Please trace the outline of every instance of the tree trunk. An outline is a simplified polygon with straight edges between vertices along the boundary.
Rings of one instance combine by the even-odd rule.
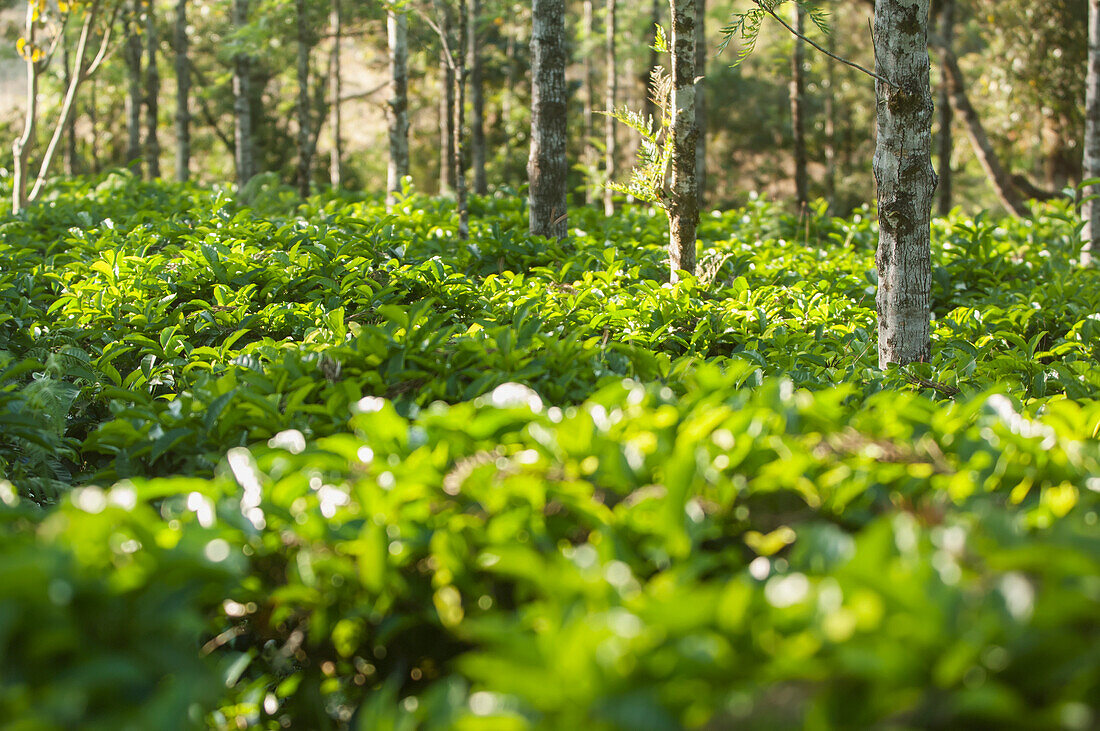
[[[996,192],[1002,204],[1013,216],[1022,217],[1028,213],[1010,176],[1005,169],[990,142],[979,117],[969,100],[960,68],[952,51],[941,43],[942,69],[945,77],[954,110],[962,116],[975,154]]]
[[[341,100],[342,90],[341,50],[342,42],[342,16],[340,0],[332,0],[330,12],[330,23],[333,40],[330,59],[329,84],[330,102],[330,121],[332,144],[329,172],[332,187],[338,189],[343,186],[342,166],[343,154],[342,119],[342,104]]]
[[[645,103],[645,115],[654,120],[655,125],[659,128],[661,124],[661,111],[649,88],[653,69],[660,64],[660,58],[655,48],[655,27],[661,23],[661,0],[652,0],[652,6],[650,16],[650,20],[647,37],[650,41],[649,46],[650,51],[647,66],[642,79]]]
[[[405,11],[390,9],[387,18],[390,72],[393,88],[391,97],[386,106],[390,152],[387,179],[387,206],[392,207],[395,201],[395,194],[400,193],[402,189],[402,178],[409,174],[408,113],[407,95],[408,81],[407,15]]]
[[[678,282],[680,270],[694,276],[696,264],[696,230],[699,216],[698,209],[696,171],[697,139],[695,100],[695,42],[696,0],[670,0],[672,27],[671,45],[672,51],[672,117],[670,133],[672,137],[671,178],[668,202],[668,214],[670,225],[670,282]]]
[[[808,187],[807,158],[804,115],[805,103],[805,85],[804,70],[805,42],[796,36],[791,61],[791,80],[789,84],[789,90],[795,173],[794,177],[795,181],[796,200],[800,211],[804,210],[809,198]],[[795,17],[794,21],[797,32],[803,35],[805,31],[805,9],[799,4],[795,3],[794,8]]]
[[[63,157],[65,174],[69,176],[77,175],[77,150],[76,127],[76,116],[74,112],[66,126],[65,135],[65,149]],[[64,77],[63,81],[65,89],[71,86],[74,72],[71,65],[68,45],[62,42],[62,61]]]
[[[1086,122],[1083,165],[1083,174],[1086,180],[1100,178],[1100,0],[1089,0],[1089,44],[1086,86]],[[1082,255],[1083,264],[1087,264],[1100,255],[1100,206],[1100,200],[1094,198],[1085,202],[1083,208],[1085,226],[1082,236],[1087,243]],[[1092,184],[1083,191],[1088,198],[1100,195],[1100,185]]]
[[[454,147],[454,99],[455,81],[454,74],[447,59],[447,51],[441,48],[440,53],[440,76],[442,88],[440,98],[439,111],[440,133],[440,194],[445,195],[453,192],[455,188],[455,171],[453,165],[455,152]],[[450,35],[449,23],[444,27],[444,33]]]
[[[469,5],[468,33],[467,31],[469,76],[471,108],[470,135],[473,175],[473,190],[478,195],[486,195],[488,191],[486,172],[486,145],[484,123],[484,90],[481,54],[479,43],[479,34],[481,15],[481,0],[472,0]]]
[[[835,87],[836,83],[835,65],[831,63],[826,63],[826,82],[827,88],[824,97],[824,139],[825,177],[824,182],[825,194],[830,214],[835,214],[837,206],[836,184],[837,172]],[[835,46],[834,33],[829,33],[826,38],[826,49],[831,53],[835,53]]]
[[[873,166],[878,189],[880,235],[876,260],[879,279],[877,298],[879,367],[931,360],[930,301],[931,270],[930,223],[935,174],[931,163],[931,125],[933,105],[929,83],[929,61],[927,42],[929,0],[876,0],[874,25],[876,72],[893,83],[876,82],[877,106],[877,140]]]
[[[178,182],[187,182],[190,177],[190,163],[191,147],[190,130],[191,124],[190,105],[190,83],[189,40],[187,33],[187,0],[177,0],[174,31],[175,59],[174,65],[177,84],[177,106],[175,123],[176,137],[176,173]]]
[[[532,234],[553,238],[565,238],[567,230],[567,106],[565,76],[566,58],[565,35],[565,0],[533,0],[533,26],[531,40],[531,73],[532,83],[531,142],[528,168],[530,207],[530,230]]]
[[[696,155],[696,174],[698,206],[703,209],[706,199],[706,145],[707,129],[705,80],[708,50],[706,34],[706,0],[696,0],[696,14],[695,41],[696,45],[695,64],[695,75],[699,80],[696,85],[695,118],[697,134]]]
[[[465,122],[465,95],[467,76],[465,61],[465,50],[461,45],[469,30],[468,24],[469,18],[468,9],[466,0],[459,0],[458,32],[451,40],[451,59],[454,66],[455,89],[454,94],[455,103],[453,115],[454,155],[453,169],[455,176],[456,207],[459,217],[458,239],[465,241],[469,238],[469,220],[466,172],[466,146],[464,130]]]
[[[953,199],[951,162],[953,150],[952,126],[954,116],[950,101],[950,94],[945,78],[941,78],[941,84],[939,97],[939,124],[940,122],[938,159],[939,165],[937,194],[938,192],[938,211],[941,216],[947,216],[952,208]],[[940,33],[943,45],[949,52],[953,50],[954,24],[954,0],[942,0],[940,20]],[[946,76],[941,71],[941,77]]]
[[[305,0],[295,0],[297,63],[297,85],[298,89],[297,112],[298,133],[297,138],[298,155],[297,176],[298,195],[303,199],[309,197],[312,177],[311,122],[309,84],[309,65],[312,42],[306,10]]]
[[[606,0],[605,41],[606,111],[613,112],[617,105],[618,85],[618,75],[616,49],[617,15],[617,0]],[[605,184],[614,181],[617,172],[616,156],[617,150],[617,134],[616,121],[610,116],[605,116]],[[603,193],[604,213],[609,217],[615,214],[613,190],[606,184]]]
[[[595,172],[598,164],[598,155],[594,141],[595,130],[594,121],[594,108],[596,101],[596,88],[595,70],[592,56],[594,32],[594,0],[584,0],[583,5],[581,38],[583,107],[582,112],[585,177],[585,205],[593,205],[597,197]]]
[[[142,177],[141,146],[141,109],[143,100],[142,89],[142,44],[140,31],[141,0],[133,0],[126,21],[126,35],[124,52],[128,78],[128,90],[125,102],[126,108],[127,134],[126,165],[138,175]]]
[[[254,149],[251,110],[251,60],[247,52],[239,51],[234,55],[234,70],[233,83],[235,126],[235,151],[238,185],[243,187],[255,174]],[[232,21],[234,26],[238,31],[248,23],[248,0],[233,0],[232,9]]]
[[[24,209],[27,199],[26,192],[30,151],[36,128],[38,107],[37,103],[40,71],[40,66],[33,56],[36,49],[35,16],[37,6],[33,3],[28,3],[24,38],[25,44],[23,51],[27,69],[27,108],[23,133],[13,143],[13,156],[14,160],[12,212],[17,215]]]
[[[145,37],[146,64],[145,81],[145,94],[146,128],[144,148],[150,179],[159,179],[161,175],[159,159],[160,155],[160,146],[158,134],[160,83],[159,71],[157,65],[158,39],[154,6],[150,3],[146,10]]]

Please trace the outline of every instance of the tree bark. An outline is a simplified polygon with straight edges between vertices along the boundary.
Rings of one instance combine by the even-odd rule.
[[[1083,164],[1083,174],[1086,180],[1100,177],[1100,0],[1089,0],[1089,12],[1088,17],[1089,35],[1088,67],[1086,81],[1086,122]],[[1100,185],[1089,185],[1084,191],[1085,197],[1094,199],[1084,201],[1083,212],[1085,226],[1082,236],[1086,243],[1082,256],[1082,262],[1087,265],[1100,254],[1100,201],[1094,197],[1100,195]]]
[[[598,155],[594,141],[595,130],[594,119],[594,109],[596,101],[596,88],[595,70],[592,56],[594,32],[594,0],[584,0],[582,14],[581,44],[582,66],[582,115],[584,150],[583,156],[585,169],[585,205],[591,205],[595,203],[597,196],[595,171],[598,164]]]
[[[12,210],[13,214],[20,214],[27,202],[26,192],[30,151],[36,128],[38,107],[37,102],[41,66],[35,58],[36,42],[35,3],[28,3],[24,36],[25,43],[23,51],[27,69],[27,109],[23,132],[15,141],[13,145],[14,168],[13,173],[13,191]]]
[[[298,149],[297,184],[299,196],[303,199],[309,197],[312,177],[311,122],[311,111],[309,87],[309,65],[312,42],[306,10],[305,0],[295,0],[295,11],[297,30],[296,44],[297,48],[297,120],[298,126],[297,145]]]
[[[234,138],[238,185],[243,187],[255,174],[254,149],[251,109],[251,58],[245,51],[238,51],[234,57],[234,68],[233,83],[235,126]],[[232,21],[235,28],[240,30],[248,23],[248,0],[232,0]]]
[[[387,179],[387,207],[393,207],[396,194],[402,191],[402,179],[409,174],[409,153],[408,134],[409,130],[407,93],[408,87],[407,12],[390,9],[387,17],[390,73],[393,88],[391,97],[386,106],[389,141],[389,161]]]
[[[142,88],[142,45],[140,32],[141,0],[132,0],[126,21],[126,36],[124,52],[128,79],[128,90],[125,102],[126,111],[127,133],[126,165],[140,177],[143,175],[141,140],[141,109],[143,101]]]
[[[161,178],[160,157],[160,146],[158,133],[160,89],[161,85],[157,61],[157,54],[159,45],[154,6],[151,2],[146,11],[145,34],[146,67],[145,78],[145,102],[146,128],[144,144],[145,157],[150,179],[157,179]]]
[[[967,95],[965,83],[956,58],[950,49],[944,46],[941,38],[938,42],[942,58],[942,70],[944,74],[954,110],[962,116],[975,154],[981,166],[992,184],[1001,202],[1010,214],[1019,217],[1026,216],[1028,212],[1015,186],[992,146],[976,111],[971,104]]]
[[[174,66],[177,85],[176,101],[177,105],[175,122],[176,142],[176,176],[178,181],[187,182],[190,178],[190,165],[191,145],[190,130],[191,126],[190,101],[190,85],[189,40],[187,32],[187,0],[177,0],[174,31],[175,61]]]
[[[342,166],[343,154],[342,113],[342,71],[341,67],[342,25],[342,13],[340,0],[332,0],[330,12],[330,25],[333,39],[330,60],[329,83],[330,100],[329,105],[332,146],[329,169],[331,186],[338,189],[343,186]]]
[[[481,18],[481,0],[470,0],[469,11],[467,42],[471,110],[470,129],[470,137],[473,174],[473,190],[478,195],[486,195],[488,191],[486,172],[486,145],[484,124],[484,89],[481,50],[479,44],[479,33]]]
[[[670,0],[672,27],[671,45],[672,51],[672,116],[670,133],[672,137],[671,180],[668,201],[668,214],[670,225],[670,282],[677,282],[682,271],[694,276],[696,264],[696,230],[699,216],[698,209],[696,172],[697,138],[695,100],[695,40],[696,0]]]
[[[65,135],[65,149],[63,157],[65,174],[71,176],[77,175],[77,151],[76,116],[74,112],[66,126]],[[64,77],[63,82],[65,88],[71,85],[74,71],[71,65],[68,45],[62,42],[62,60]]]
[[[565,238],[567,230],[567,106],[565,76],[566,58],[565,33],[565,0],[533,0],[533,26],[531,40],[531,72],[532,84],[531,141],[528,169],[530,204],[529,218],[531,234],[554,238]]]
[[[465,121],[465,96],[467,77],[467,71],[465,63],[465,50],[461,45],[469,30],[468,24],[469,18],[467,0],[459,0],[458,31],[452,39],[453,45],[449,46],[455,81],[453,121],[453,139],[454,156],[453,167],[455,178],[456,208],[459,216],[458,236],[463,242],[469,238],[468,193],[466,175],[466,137],[464,133]]]
[[[875,20],[876,72],[893,83],[876,82],[878,134],[873,166],[878,189],[880,235],[876,260],[879,279],[877,298],[879,366],[929,361],[931,356],[930,321],[931,250],[930,245],[930,223],[935,174],[931,162],[931,125],[933,105],[929,82],[929,61],[927,39],[929,0],[875,0]]]
[[[695,120],[697,133],[696,156],[696,173],[698,205],[701,209],[705,206],[707,182],[706,155],[707,120],[706,111],[706,68],[708,51],[706,35],[706,8],[707,0],[696,0],[695,41],[696,45],[695,62],[695,75],[699,80],[696,86],[695,111]]]
[[[440,49],[440,82],[442,86],[439,105],[440,137],[440,182],[439,186],[441,195],[453,193],[456,184],[453,164],[455,151],[454,146],[454,100],[455,80],[453,71],[448,61],[446,49]],[[443,26],[444,33],[450,35],[449,23]]]
[[[796,36],[791,62],[792,73],[789,88],[795,174],[796,199],[800,211],[804,210],[809,200],[808,187],[807,158],[804,113],[805,105],[805,85],[804,70],[805,42]],[[805,11],[802,5],[795,3],[794,8],[796,29],[798,34],[805,34]]]
[[[605,101],[606,111],[611,112],[617,107],[618,86],[618,72],[616,50],[617,16],[617,0],[606,0],[605,41],[605,72],[606,78]],[[605,169],[605,187],[603,193],[604,213],[609,217],[614,215],[615,209],[612,189],[607,185],[614,180],[617,173],[616,155],[617,151],[617,135],[616,120],[609,116],[605,116],[605,139],[604,163]]]
[[[950,101],[951,97],[945,78],[941,78],[939,105],[939,149],[938,153],[939,171],[937,194],[938,194],[938,211],[941,216],[947,216],[952,209],[953,197],[953,177],[951,163],[953,148],[952,128],[954,115]],[[942,0],[940,19],[940,33],[943,45],[948,51],[952,51],[954,34],[954,0]]]

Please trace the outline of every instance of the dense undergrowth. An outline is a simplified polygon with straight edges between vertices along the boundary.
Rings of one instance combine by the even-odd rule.
[[[448,203],[410,196],[392,216],[377,201],[348,194],[299,199],[259,183],[242,193],[139,183],[119,175],[67,185],[54,199],[0,223],[0,477],[6,478],[0,520],[0,718],[26,720],[26,728],[281,727],[431,728],[956,727],[963,725],[1087,728],[1100,721],[1100,543],[1096,502],[1100,486],[1100,271],[1077,268],[1078,222],[1071,209],[1051,205],[1026,222],[955,217],[934,223],[934,362],[884,373],[875,367],[874,230],[870,216],[791,218],[765,201],[702,220],[701,277],[665,284],[662,217],[629,208],[613,219],[577,210],[568,241],[532,240],[517,197],[474,199],[472,240],[459,243]]]

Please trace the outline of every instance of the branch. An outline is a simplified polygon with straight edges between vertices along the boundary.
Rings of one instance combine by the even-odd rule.
[[[762,4],[760,0],[754,0],[758,6],[777,21],[792,34],[809,44],[820,52],[833,59],[851,67],[897,90],[902,91],[900,87],[884,77],[860,65],[834,54],[821,46],[805,35],[797,31],[786,22],[772,9]]]

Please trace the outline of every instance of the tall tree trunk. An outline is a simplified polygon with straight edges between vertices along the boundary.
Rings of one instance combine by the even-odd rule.
[[[145,155],[150,179],[159,179],[161,175],[159,159],[160,155],[160,146],[158,134],[160,84],[160,78],[157,64],[158,38],[154,6],[151,2],[146,11],[145,34],[146,67],[145,78],[145,99],[146,129],[144,145]]]
[[[408,136],[409,128],[407,108],[408,75],[407,18],[406,11],[390,9],[387,17],[390,73],[393,88],[391,97],[386,106],[390,153],[387,178],[387,206],[392,207],[395,201],[395,194],[402,191],[402,178],[409,174],[409,149]]]
[[[296,44],[297,48],[297,85],[298,89],[297,112],[298,133],[297,138],[298,153],[297,184],[300,197],[305,198],[309,197],[312,176],[311,123],[311,112],[309,88],[309,65],[312,42],[306,10],[305,0],[295,0],[295,10],[297,30]]]
[[[805,105],[805,86],[804,69],[805,43],[801,38],[795,37],[791,64],[792,73],[789,88],[795,174],[796,199],[800,211],[804,210],[809,200],[806,144],[804,115]],[[795,17],[794,22],[798,34],[805,34],[805,11],[802,5],[795,3],[794,8]]]
[[[28,3],[25,29],[24,33],[25,45],[23,50],[27,71],[27,108],[23,132],[13,143],[13,156],[14,160],[12,212],[17,215],[23,210],[27,201],[26,191],[29,174],[29,163],[30,151],[36,128],[38,107],[37,103],[40,72],[40,65],[33,56],[36,47],[36,34],[35,15],[38,7],[33,3]]]
[[[473,174],[473,190],[478,195],[485,195],[488,191],[486,172],[486,145],[484,123],[484,90],[481,53],[479,42],[479,33],[481,18],[481,0],[471,0],[469,7],[467,42],[471,109],[470,132],[471,151]]]
[[[440,174],[439,191],[442,196],[453,192],[455,185],[455,179],[453,167],[454,149],[453,111],[454,105],[454,90],[455,82],[453,73],[446,58],[446,52],[440,49],[440,77],[441,91],[439,105],[440,151]]]
[[[142,45],[140,29],[141,0],[133,0],[126,19],[126,35],[124,51],[128,78],[128,90],[125,102],[126,107],[127,135],[126,164],[140,177],[142,176],[141,149],[141,109],[143,100],[142,89]]]
[[[880,234],[876,259],[879,279],[877,298],[880,367],[931,360],[930,305],[931,265],[930,224],[935,175],[931,162],[931,127],[933,104],[929,83],[929,59],[927,47],[929,0],[876,0],[874,21],[877,73],[893,83],[876,81],[877,107],[877,140],[873,166],[877,184]]]
[[[695,100],[696,13],[695,0],[670,0],[672,27],[671,47],[672,51],[672,119],[670,133],[672,137],[671,180],[668,196],[668,214],[670,225],[670,281],[678,282],[680,270],[694,276],[696,264],[696,230],[699,216],[697,194],[696,168],[697,138]]]
[[[330,123],[332,142],[329,171],[331,187],[339,189],[343,186],[342,166],[343,154],[342,113],[342,71],[341,67],[342,25],[342,14],[340,0],[332,0],[330,12],[330,25],[333,38],[330,60],[329,82],[330,110]]]
[[[63,157],[65,175],[70,176],[77,175],[77,157],[76,116],[74,112],[66,126],[65,135],[65,149]],[[71,85],[74,73],[70,62],[70,56],[67,44],[62,43],[62,60],[65,88]]]
[[[566,59],[565,0],[533,0],[531,47],[532,106],[531,113],[531,141],[528,169],[530,205],[530,230],[532,234],[553,238],[565,238],[567,230],[567,106],[565,76]]]
[[[234,57],[234,70],[233,83],[235,126],[235,151],[238,185],[243,187],[255,174],[254,149],[251,109],[251,59],[247,53],[239,51]],[[232,9],[232,21],[235,28],[240,30],[248,23],[248,0],[233,0]]]
[[[175,129],[176,133],[176,176],[178,181],[185,182],[190,179],[191,138],[190,133],[191,121],[190,106],[190,82],[189,39],[187,33],[187,0],[177,0],[174,33],[175,56],[174,65],[177,85]]]
[[[836,131],[836,109],[835,105],[836,95],[836,87],[835,65],[831,63],[826,63],[826,83],[827,87],[824,99],[824,147],[825,169],[824,187],[829,212],[835,215],[837,204],[836,186],[837,170]],[[826,38],[826,49],[831,53],[835,53],[835,45],[834,34],[830,33]]]
[[[950,101],[950,94],[945,78],[941,78],[939,98],[939,124],[940,122],[938,159],[939,165],[939,174],[937,191],[938,197],[938,211],[941,216],[946,216],[951,211],[953,200],[951,159],[953,151],[952,129],[954,116]],[[940,34],[944,48],[949,51],[953,50],[954,23],[954,0],[942,0],[940,19]],[[945,76],[941,71],[941,77]]]
[[[700,208],[705,207],[707,182],[706,171],[706,151],[707,123],[705,79],[708,51],[706,31],[706,8],[707,0],[696,0],[695,41],[696,45],[695,62],[695,75],[699,80],[696,85],[695,118],[697,134],[696,155],[696,173],[698,204]]]
[[[655,27],[661,23],[661,0],[652,0],[649,28],[646,36],[649,40],[649,47],[650,51],[647,66],[642,80],[645,103],[645,114],[654,120],[655,125],[659,128],[661,124],[661,111],[657,103],[650,91],[650,82],[653,69],[660,64],[660,57],[655,48]]]
[[[582,73],[582,111],[584,154],[584,163],[586,171],[585,188],[585,205],[592,205],[596,200],[597,196],[595,171],[598,164],[598,155],[594,140],[595,131],[594,120],[594,108],[596,101],[596,83],[593,59],[594,19],[594,0],[584,0],[583,4],[581,37]]]
[[[507,41],[505,56],[505,86],[502,94],[501,107],[501,113],[502,125],[506,133],[510,133],[514,100],[516,96],[516,91],[518,71],[518,28],[514,27],[509,23],[510,30]]]
[[[466,0],[459,0],[458,31],[452,38],[449,45],[455,80],[453,122],[453,141],[454,155],[453,168],[455,176],[456,207],[459,217],[459,239],[464,241],[469,238],[468,196],[466,174],[466,146],[464,130],[465,122],[465,96],[467,77],[467,71],[465,63],[465,50],[461,44],[467,38],[469,16]]]
[[[1086,81],[1086,124],[1084,145],[1083,174],[1085,179],[1100,179],[1100,0],[1089,0],[1089,12],[1088,16],[1089,34],[1088,66]],[[1086,196],[1094,199],[1084,202],[1083,213],[1085,225],[1082,236],[1087,243],[1082,255],[1083,264],[1088,264],[1100,254],[1100,201],[1094,197],[1100,195],[1100,185],[1092,184],[1083,191]]]
[[[34,184],[26,200],[34,201],[38,198],[44,187],[63,134],[74,113],[76,93],[81,83],[96,70],[104,57],[110,32],[110,22],[105,30],[97,57],[89,66],[85,68],[85,58],[91,33],[96,23],[100,7],[98,0],[93,0],[86,8],[73,63],[74,70],[71,82],[67,88],[62,102],[58,120],[42,157]]]
[[[1022,217],[1027,215],[1027,211],[1011,178],[991,145],[977,112],[970,103],[960,68],[952,51],[940,44],[943,71],[951,98],[953,109],[963,117],[971,144],[978,160],[994,188],[1002,204],[1014,216]]]
[[[606,0],[605,41],[605,58],[606,96],[605,101],[606,111],[611,112],[616,109],[618,90],[618,72],[616,50],[617,16],[617,0]],[[609,217],[615,213],[613,191],[609,185],[615,178],[617,174],[616,156],[617,150],[617,134],[616,121],[610,116],[605,116],[605,163],[605,187],[603,193],[604,213]]]
[[[91,165],[91,170],[94,175],[100,174],[101,170],[101,164],[99,150],[98,125],[98,85],[97,80],[93,78],[90,85],[88,104],[88,114],[90,130],[90,152],[89,156]]]

